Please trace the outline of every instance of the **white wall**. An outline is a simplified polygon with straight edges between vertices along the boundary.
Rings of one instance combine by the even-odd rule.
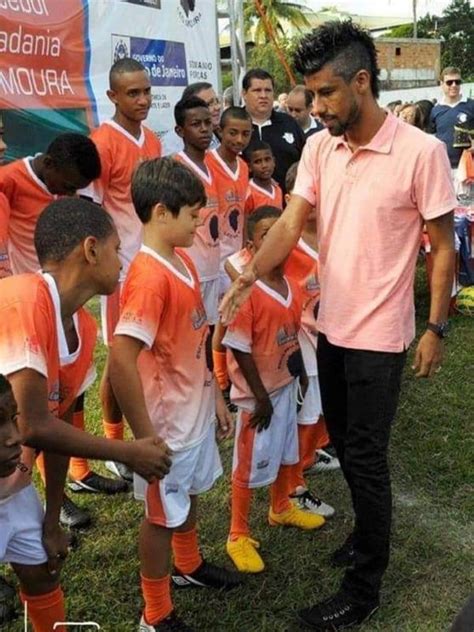
[[[381,92],[379,102],[383,106],[389,103],[400,99],[403,102],[410,102],[419,100],[436,98],[440,100],[442,96],[441,88],[437,85],[432,87],[427,87],[408,89],[393,90]],[[470,97],[474,98],[474,83],[471,83],[462,85],[462,93],[464,97]]]

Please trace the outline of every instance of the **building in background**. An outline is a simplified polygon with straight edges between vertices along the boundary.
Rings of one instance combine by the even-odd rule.
[[[376,43],[380,70],[381,88],[387,90],[435,86],[439,83],[441,56],[441,41],[436,39],[386,38],[377,38]]]

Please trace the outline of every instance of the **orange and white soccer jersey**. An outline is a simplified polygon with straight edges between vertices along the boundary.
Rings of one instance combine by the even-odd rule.
[[[206,157],[205,163],[209,172],[206,173],[187,156],[186,152],[182,151],[174,155],[175,159],[182,162],[192,170],[201,180],[204,186],[208,204],[200,210],[200,219],[202,223],[197,229],[193,245],[187,251],[197,270],[200,282],[205,282],[217,279],[219,275],[220,255],[219,226],[219,212],[216,182]]]
[[[12,274],[35,272],[40,268],[34,245],[34,233],[38,217],[47,205],[56,198],[34,172],[31,166],[32,156],[13,162],[0,168],[0,192],[5,198],[0,200],[1,220],[8,237],[8,250]]]
[[[227,260],[232,267],[240,274],[243,270],[246,265],[251,261],[252,255],[250,251],[245,247],[231,255]]]
[[[183,274],[147,246],[143,246],[131,265],[122,291],[120,319],[115,334],[130,336],[143,342],[145,346],[139,357],[138,365],[149,415],[157,434],[175,451],[183,450],[198,444],[204,437],[208,428],[215,420],[215,390],[212,372],[211,338],[196,272],[189,255],[181,250],[179,254],[187,273]]]
[[[250,410],[254,408],[254,397],[230,349],[232,349],[251,354],[266,391],[271,394],[292,381],[301,374],[301,355],[298,339],[298,332],[300,328],[302,307],[302,299],[300,289],[294,280],[285,277],[288,293],[286,299],[261,281],[256,282],[248,299],[241,307],[234,320],[229,326],[222,343],[229,348],[227,355],[229,377],[232,381],[231,398],[238,406]]]
[[[249,180],[248,166],[241,158],[237,156],[237,167],[235,173],[221,157],[216,149],[209,151],[206,160],[215,180],[218,199],[221,273],[225,259],[242,248],[245,213],[245,205]]]
[[[52,414],[57,415],[59,410],[59,352],[57,328],[57,319],[60,315],[60,303],[51,294],[47,280],[40,274],[24,274],[0,280],[0,372],[7,376],[23,369],[33,369],[46,378],[47,382],[49,410]],[[35,455],[34,449],[23,447],[21,461],[15,473],[6,478],[0,478],[0,501],[10,496],[30,484]]]
[[[77,398],[84,394],[87,389],[94,383],[97,374],[94,362],[94,350],[97,339],[97,324],[92,315],[82,307],[74,314],[73,318],[78,340],[78,348],[73,352],[60,357],[60,400],[59,413],[60,417],[66,413]],[[60,345],[67,350],[67,344]]]
[[[320,288],[318,276],[318,253],[301,238],[290,254],[285,264],[285,274],[297,282],[302,292],[303,300],[303,307],[300,340],[307,376],[317,375],[316,353],[317,339],[317,328],[316,323],[320,294]]]
[[[101,162],[101,176],[82,192],[83,195],[89,196],[95,201],[103,205],[114,221],[121,241],[120,255],[123,267],[121,279],[125,278],[128,267],[141,246],[143,230],[142,224],[135,211],[131,197],[131,181],[135,169],[141,161],[160,157],[162,153],[161,142],[154,132],[142,125],[141,136],[137,139],[114,121],[109,119],[93,131],[90,137],[97,147]]]
[[[248,214],[252,213],[255,209],[261,206],[272,206],[283,210],[283,194],[281,188],[276,182],[272,180],[271,191],[265,189],[256,184],[252,177],[249,182],[245,207],[245,212]]]
[[[11,275],[11,269],[8,252],[8,227],[10,212],[9,204],[6,196],[2,193],[0,193],[0,279]]]

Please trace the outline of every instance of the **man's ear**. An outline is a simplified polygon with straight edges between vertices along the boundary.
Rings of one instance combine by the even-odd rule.
[[[181,126],[177,125],[175,127],[175,131],[177,135],[181,138],[185,137],[184,136],[183,132],[183,128]]]
[[[371,76],[370,72],[364,69],[359,70],[354,77],[356,88],[359,94],[366,94],[371,88]]]

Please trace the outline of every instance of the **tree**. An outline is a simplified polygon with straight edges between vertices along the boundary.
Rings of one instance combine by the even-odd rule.
[[[275,88],[275,95],[284,92],[288,92],[291,88],[290,82],[287,74],[275,53],[275,49],[271,43],[267,43],[255,47],[251,50],[248,56],[248,67],[253,68],[258,67],[263,68],[271,74],[274,80]],[[287,60],[291,62],[294,51],[300,39],[298,36],[292,39],[280,41],[280,47]],[[302,83],[302,77],[296,75],[297,82]]]
[[[305,7],[295,2],[283,0],[260,0],[260,3],[265,13],[265,17],[273,30],[277,38],[284,39],[288,25],[300,31],[311,26],[308,17],[313,12]],[[267,43],[270,41],[263,18],[257,8],[255,0],[244,0],[244,22],[247,33],[254,27],[254,41],[256,45]]]
[[[429,14],[417,20],[417,38],[435,38],[439,36],[437,32],[438,18]],[[414,24],[404,24],[393,28],[383,37],[396,38],[414,38]]]
[[[442,23],[440,27],[440,36],[443,42],[442,47],[442,67],[455,66],[459,68],[464,78],[473,77],[473,68],[472,61],[474,58],[474,9],[468,0],[453,0],[443,13]]]

